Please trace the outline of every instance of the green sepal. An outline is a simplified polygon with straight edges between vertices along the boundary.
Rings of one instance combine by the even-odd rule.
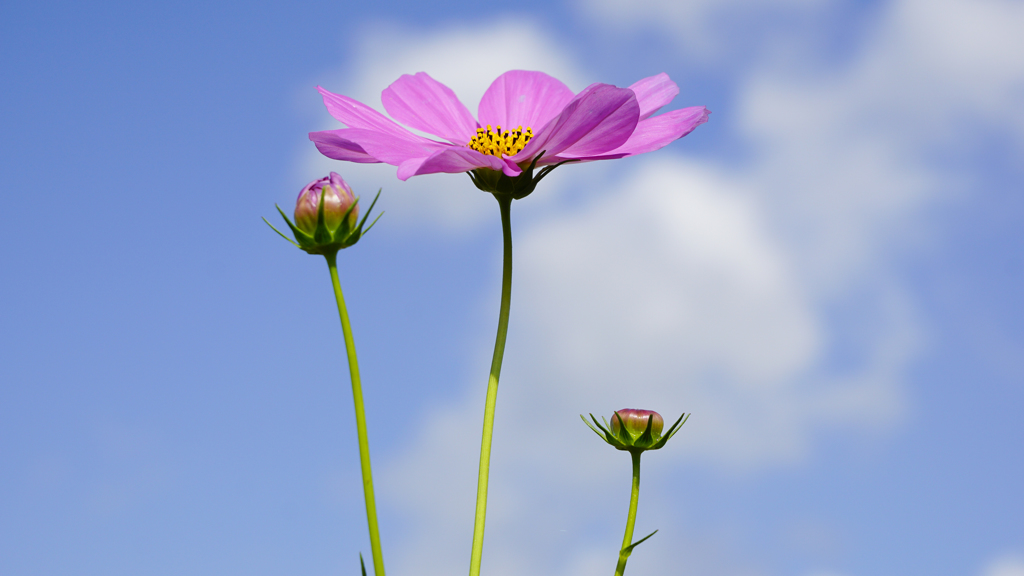
[[[374,220],[366,229],[361,231],[360,236],[364,235],[370,231],[383,214],[385,212],[381,212]]]
[[[603,440],[605,440],[605,435],[600,432],[595,426],[591,425],[582,414],[580,416],[583,422],[596,434]],[[592,419],[593,417],[592,413],[591,415]]]
[[[688,420],[689,414],[684,413],[677,420],[665,433],[659,441],[649,449],[659,449],[663,447],[671,437],[675,435],[683,424]]]
[[[648,423],[643,434],[634,441],[634,446],[646,448],[655,443],[653,436],[653,415],[648,417]]]
[[[523,170],[519,177],[515,177],[516,189],[509,194],[515,199],[520,199],[525,197],[534,191],[537,182],[533,179],[533,172],[537,163],[546,151],[546,149],[532,159],[527,169]]]
[[[590,416],[596,426],[590,424],[584,416],[580,415],[581,418],[588,427],[603,440],[608,443],[613,445],[611,436],[605,428],[605,427],[601,425],[591,413]]]
[[[606,441],[619,442],[610,431],[607,421],[606,422],[602,416],[602,422],[598,422],[596,418],[591,414],[590,415],[592,420],[605,435]]]
[[[332,243],[333,239],[333,235],[326,225],[325,218],[325,204],[326,192],[322,190],[319,196],[317,215],[317,222],[313,237],[315,243],[319,245],[324,245]]]
[[[585,417],[581,415],[581,418],[588,427],[592,430],[603,440],[607,443],[620,450],[628,450],[630,446],[622,442],[612,434],[606,422],[603,424],[596,419],[591,413],[590,416],[594,423],[594,425],[590,424]]]
[[[352,235],[354,230],[349,221],[349,217],[352,212],[358,205],[359,198],[357,196],[343,214],[339,226],[332,234],[330,242],[335,243],[344,243],[346,246],[352,243],[345,243]]]
[[[563,164],[579,160],[570,159],[542,168],[538,174],[534,177],[534,171],[539,160],[547,152],[544,150],[532,159],[528,166],[524,167],[520,164],[522,171],[518,176],[510,177],[500,170],[495,170],[488,168],[480,168],[467,172],[471,180],[477,188],[500,197],[519,199],[524,198],[533,192],[539,182],[554,169]]]
[[[282,217],[288,225],[296,239],[301,247],[309,245],[313,242],[313,237],[296,227],[291,221],[280,207],[279,205],[275,204],[275,206]]]
[[[359,221],[359,225],[354,229],[361,239],[362,236],[370,231],[385,212],[382,212],[371,222],[367,230],[362,230],[362,225],[366,224],[371,212],[373,212],[374,208],[377,204],[377,200],[381,198],[381,192],[385,189],[379,189],[377,192],[377,196],[374,197],[374,201],[370,203],[370,208],[368,209],[366,214],[362,214],[362,220]],[[356,205],[353,201],[352,206]]]
[[[558,163],[551,165],[542,168],[538,175],[533,179],[533,186],[535,187],[537,183],[538,183],[551,172],[555,169],[562,165],[567,163],[580,161],[577,159],[569,159]]]
[[[292,232],[296,241],[291,240],[267,221],[263,219],[276,232],[294,245],[310,254],[328,255],[355,244],[377,221],[382,216],[383,212],[377,216],[364,231],[364,226],[381,193],[381,189],[357,226],[353,227],[349,222],[349,216],[358,205],[359,197],[355,198],[352,203],[346,210],[337,229],[332,232],[327,227],[325,221],[324,202],[325,194],[321,194],[317,214],[317,225],[312,235],[301,230],[293,223],[279,206],[275,205]]]
[[[377,216],[371,224],[364,230],[364,226],[377,201],[382,191],[382,187],[375,196],[373,201],[356,228],[354,232],[356,236],[355,242],[357,241],[372,228],[383,214],[383,212]],[[352,206],[354,207],[358,201],[358,197]],[[348,216],[348,212],[346,212],[346,217]]]
[[[295,246],[301,248],[295,241],[289,238],[280,231],[275,227],[264,217],[261,219],[283,238]]]
[[[625,425],[625,420],[615,411],[612,419],[618,417],[620,422],[619,434],[618,438],[620,442],[629,447],[633,447],[635,444],[635,440]],[[611,424],[607,428],[612,429]]]
[[[361,570],[361,572],[362,576],[367,576],[367,574],[364,561],[360,551],[359,555]]]

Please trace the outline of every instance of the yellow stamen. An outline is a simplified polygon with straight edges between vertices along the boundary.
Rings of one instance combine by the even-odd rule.
[[[475,135],[467,145],[470,148],[485,154],[499,157],[503,156],[513,156],[521,151],[533,136],[531,127],[527,127],[524,132],[522,125],[515,130],[508,130],[503,133],[500,125],[493,130],[489,124],[486,129],[478,128]]]

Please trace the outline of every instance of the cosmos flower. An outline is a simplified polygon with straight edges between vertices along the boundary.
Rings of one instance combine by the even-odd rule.
[[[373,109],[353,99],[318,87],[329,113],[348,128],[309,133],[320,152],[333,159],[363,163],[384,162],[398,167],[397,175],[402,181],[419,174],[470,172],[472,176],[517,178],[537,166],[552,166],[568,161],[587,161],[618,158],[658,150],[707,121],[709,111],[701,105],[653,115],[678,94],[678,87],[664,73],[641,80],[626,89],[596,82],[576,95],[559,80],[540,72],[513,70],[500,75],[483,94],[476,120],[451,89],[422,72],[401,77],[381,93],[385,110],[396,120],[413,129],[437,136],[441,141],[420,136]]]

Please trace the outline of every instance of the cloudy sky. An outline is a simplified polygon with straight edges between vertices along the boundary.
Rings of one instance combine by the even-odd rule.
[[[384,216],[370,235],[338,257],[363,373],[386,565],[392,575],[463,575],[468,567],[481,414],[498,304],[501,241],[497,205],[462,175],[430,175],[399,182],[389,165],[347,165],[320,157],[305,133],[341,126],[324,111],[316,85],[380,107],[380,92],[402,74],[424,71],[453,88],[472,112],[492,79],[508,69],[544,70],[578,91],[594,81],[624,85],[666,71],[682,90],[668,109],[706,104],[711,121],[662,150],[635,158],[561,167],[512,210],[515,258],[512,316],[497,413],[484,575],[612,573],[628,506],[629,458],[596,439],[577,417],[631,406],[693,416],[666,449],[645,455],[637,534],[660,530],[631,556],[628,573],[739,576],[1024,575],[1024,162],[1024,4],[1014,0],[690,0],[570,0],[499,5],[386,2],[7,4],[0,8],[0,187],[5,205],[0,319],[0,573],[13,575],[358,574],[358,552],[369,553],[342,340],[324,263],[292,248],[261,223],[311,180],[337,170],[365,197],[380,189]]]

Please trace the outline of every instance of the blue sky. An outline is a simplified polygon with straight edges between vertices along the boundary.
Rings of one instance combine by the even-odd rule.
[[[827,576],[906,574],[1024,576],[1024,423],[1024,248],[1024,40],[1024,5],[1009,0],[757,1],[576,0],[499,6],[379,3],[8,4],[0,8],[0,185],[6,209],[0,324],[0,574],[357,574],[357,553],[369,551],[341,338],[324,263],[290,247],[261,223],[309,181],[336,169],[364,196],[382,188],[383,219],[369,236],[339,259],[363,373],[387,567],[392,574],[458,574],[467,568],[480,415],[497,309],[500,239],[496,204],[461,175],[432,175],[399,182],[390,166],[348,166],[319,157],[305,133],[335,126],[314,90],[317,84],[379,106],[379,92],[402,73],[427,72],[453,88],[472,111],[492,78],[510,68],[543,69],[577,90],[597,80],[623,86],[664,70],[682,89],[671,108],[706,104],[712,119],[683,140],[643,157],[561,168],[513,209],[516,267],[509,343],[499,400],[484,572],[580,575],[612,571],[628,499],[629,459],[596,440],[576,417],[631,406],[694,414],[671,445],[646,457],[637,533],[661,530],[630,559],[629,573]]]

